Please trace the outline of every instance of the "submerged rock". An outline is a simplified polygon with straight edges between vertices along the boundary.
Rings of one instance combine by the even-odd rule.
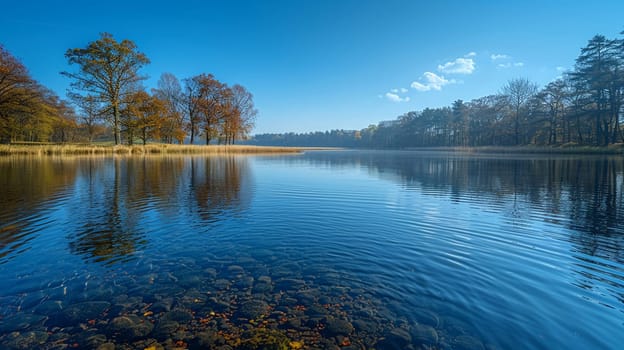
[[[154,337],[159,340],[164,340],[168,338],[175,332],[176,332],[179,327],[179,323],[175,321],[167,320],[160,320],[157,324],[152,332]]]
[[[34,331],[25,333],[13,332],[8,336],[6,341],[2,343],[3,347],[10,349],[33,349],[40,348],[47,341],[49,336],[46,332],[38,331]]]
[[[229,280],[225,279],[216,279],[218,280],[214,281],[213,286],[218,290],[226,290],[230,288],[231,284],[231,283]]]
[[[234,286],[240,289],[244,289],[251,288],[254,284],[254,278],[250,276],[243,276],[235,282]]]
[[[213,311],[220,312],[224,312],[228,311],[230,307],[230,303],[226,301],[217,299],[216,297],[212,297],[208,299],[207,304]]]
[[[360,332],[364,332],[371,333],[375,331],[377,327],[375,323],[369,321],[363,320],[355,320],[354,322],[353,320],[353,325],[356,330]]]
[[[165,321],[175,321],[181,323],[185,323],[190,321],[194,318],[191,312],[184,310],[180,310],[176,309],[169,312],[165,313],[161,319],[161,320]]]
[[[171,298],[165,298],[156,302],[151,306],[150,310],[155,313],[167,312],[170,311],[173,304],[173,299]]]
[[[254,293],[261,294],[268,293],[272,291],[273,287],[270,283],[262,282],[259,281],[259,282],[254,285],[252,289],[253,294]]]
[[[410,334],[406,329],[400,328],[393,328],[385,334],[383,339],[382,339],[376,344],[376,348],[383,349],[403,349],[412,343],[412,338]]]
[[[204,269],[205,278],[212,279],[216,278],[217,274],[217,270],[213,268],[208,268]]]
[[[295,296],[299,303],[303,304],[304,305],[309,305],[314,303],[316,299],[316,294],[310,291],[306,291],[304,292],[300,292],[295,295]]]
[[[108,309],[112,306],[110,303],[103,301],[92,301],[90,302],[83,302],[71,305],[62,310],[52,321],[55,324],[62,326],[78,325],[78,323],[85,322],[97,318]]]
[[[481,341],[473,337],[465,335],[454,337],[451,343],[454,350],[484,350],[485,348]]]
[[[107,342],[107,338],[104,334],[100,334],[96,330],[90,329],[87,330],[74,335],[68,343],[77,344],[82,348],[94,349],[98,348],[98,346],[103,344]]]
[[[275,330],[260,328],[256,328],[243,333],[241,343],[236,349],[245,350],[286,350],[290,349],[289,343],[290,343],[289,339],[286,335],[279,331]]]
[[[417,324],[413,326],[411,332],[411,336],[414,342],[418,344],[434,345],[438,343],[438,336],[437,332],[434,328],[430,326]]]
[[[332,317],[328,317],[325,321],[325,327],[324,332],[329,336],[333,336],[342,335],[346,336],[352,333],[354,329],[353,325],[349,322],[345,320]]]
[[[304,287],[305,285],[305,281],[300,279],[288,278],[282,278],[276,282],[276,288],[280,290],[287,291],[287,290],[291,291],[295,291],[300,289]]]
[[[436,328],[440,325],[439,317],[433,312],[429,310],[425,309],[415,309],[412,313],[414,320],[420,324],[427,325]]]
[[[115,344],[110,342],[106,343],[105,343],[98,346],[96,350],[115,350]]]
[[[16,315],[1,319],[0,326],[0,333],[7,333],[12,331],[25,330],[31,327],[43,324],[47,319],[48,317],[34,314],[16,314]]]
[[[269,305],[265,301],[256,299],[252,299],[244,302],[241,304],[236,312],[236,316],[240,318],[253,319],[259,318],[259,317],[267,315],[269,311]]]
[[[266,275],[262,275],[257,278],[257,281],[260,283],[264,283],[271,284],[272,282],[272,281],[271,277]]]
[[[110,331],[115,334],[117,334],[123,339],[132,340],[143,337],[147,336],[153,329],[154,325],[145,319],[139,317],[135,315],[128,315],[114,318],[110,325]]]
[[[227,275],[233,277],[239,277],[243,275],[245,271],[244,271],[243,267],[236,265],[229,265],[227,269]]]
[[[472,327],[467,323],[459,319],[451,317],[444,317],[441,321],[441,325],[443,329],[447,332],[452,335],[467,335],[472,333]]]
[[[58,300],[47,300],[42,303],[35,308],[34,312],[41,315],[47,315],[56,314],[62,311],[64,306],[62,301]]]
[[[192,349],[210,349],[214,348],[217,343],[221,342],[221,338],[215,331],[207,330],[202,332],[195,334],[193,338],[189,343],[189,347]]]

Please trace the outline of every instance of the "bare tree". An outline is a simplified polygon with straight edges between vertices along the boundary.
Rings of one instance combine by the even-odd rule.
[[[166,111],[165,119],[162,124],[162,131],[161,135],[166,142],[173,143],[174,139],[181,143],[183,142],[185,136],[184,127],[184,98],[181,85],[176,77],[170,73],[163,73],[158,82],[158,88],[151,91],[153,95],[165,103]]]
[[[226,118],[225,122],[229,127],[226,128],[227,132],[225,133],[226,143],[233,144],[237,138],[245,138],[253,128],[255,123],[255,118],[258,112],[255,108],[253,100],[253,95],[242,86],[237,84],[232,87],[232,103],[234,112],[231,114],[230,118]]]
[[[520,130],[521,114],[528,103],[535,95],[539,87],[534,83],[525,78],[518,78],[508,81],[502,90],[503,94],[507,97],[508,102],[513,110],[514,137],[516,145],[520,144]]]

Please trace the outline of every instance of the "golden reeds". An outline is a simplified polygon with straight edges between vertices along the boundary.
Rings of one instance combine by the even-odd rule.
[[[129,146],[125,145],[109,146],[93,145],[71,144],[64,144],[60,145],[0,145],[0,156],[17,155],[45,156],[50,155],[58,156],[65,155],[154,155],[160,154],[165,155],[202,154],[260,154],[283,153],[297,153],[302,151],[302,148],[290,147],[253,146],[243,145],[182,145],[160,144],[137,145]]]

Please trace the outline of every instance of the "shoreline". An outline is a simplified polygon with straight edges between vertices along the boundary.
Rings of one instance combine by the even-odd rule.
[[[74,144],[0,144],[0,157],[7,156],[102,156],[114,155],[119,156],[174,155],[243,155],[280,154],[297,154],[306,151],[333,151],[337,150],[386,151],[441,152],[475,155],[481,154],[504,155],[595,155],[624,156],[624,144],[618,144],[607,146],[500,146],[454,147],[419,147],[397,148],[348,148],[336,147],[282,146],[230,145],[184,145],[172,144],[120,145]]]
[[[487,146],[465,147],[413,147],[401,149],[408,151],[423,151],[463,153],[472,154],[507,154],[528,155],[535,154],[546,155],[550,154],[557,155],[624,155],[624,144],[615,144],[617,145],[603,146],[558,146],[554,147],[544,146]]]
[[[283,154],[302,153],[303,151],[317,148],[293,147],[257,146],[239,145],[180,145],[170,144],[126,145],[104,145],[70,144],[30,145],[13,144],[11,145],[0,145],[0,156],[58,156],[95,155],[99,156],[116,155],[134,156],[139,155],[228,155],[255,154]]]

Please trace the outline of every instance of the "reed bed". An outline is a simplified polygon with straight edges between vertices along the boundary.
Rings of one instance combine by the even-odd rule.
[[[265,154],[288,153],[298,153],[303,151],[304,148],[237,145],[181,145],[161,144],[135,145],[130,146],[124,145],[109,146],[93,145],[61,144],[63,145],[0,145],[0,156],[17,155],[44,156],[83,155],[172,155],[199,154],[214,155],[233,154]]]

